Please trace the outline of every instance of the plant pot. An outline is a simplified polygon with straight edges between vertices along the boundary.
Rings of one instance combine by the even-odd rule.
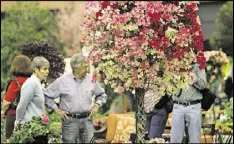
[[[40,135],[42,136],[38,136],[34,137],[34,140],[36,140],[32,143],[42,143],[47,144],[48,142],[48,136],[46,135]]]

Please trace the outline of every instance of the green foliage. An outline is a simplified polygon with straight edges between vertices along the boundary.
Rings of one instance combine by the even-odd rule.
[[[125,112],[124,111],[124,107],[123,96],[127,97],[126,98],[126,102],[127,108],[128,110],[132,110],[132,106],[131,101],[128,96],[129,93],[127,91],[125,94],[121,95],[117,93],[115,93],[113,89],[108,83],[107,85],[103,84],[102,85],[103,89],[104,88],[107,95],[107,101],[100,109],[100,113],[104,115],[99,115],[98,113],[98,115],[93,117],[93,120],[97,118],[95,117],[99,118],[99,116],[104,116],[110,112],[115,111],[115,112],[117,111],[121,113]]]
[[[59,131],[55,131],[56,129],[52,126],[50,126],[54,124],[52,123],[47,124],[42,124],[41,119],[40,117],[33,117],[31,121],[20,125],[20,128],[14,132],[11,138],[11,142],[14,143],[31,143],[33,142],[35,137],[38,136],[44,135],[48,135],[49,138],[53,138],[58,139],[60,137],[60,133],[57,132]]]
[[[216,32],[213,32],[210,41],[211,46],[217,49],[218,49],[221,47],[225,53],[227,53],[228,56],[232,56],[233,58],[233,1],[228,1],[221,7],[216,20],[216,25],[217,29]]]
[[[226,65],[225,65],[222,67],[221,68],[222,75],[224,76],[224,80],[225,79],[229,78],[227,77],[230,76],[231,71],[233,64],[233,58],[232,57],[228,57],[229,61],[230,62]]]
[[[97,119],[101,119],[107,117],[101,114],[95,114],[92,118],[93,121]]]
[[[58,143],[62,143],[62,140],[60,136],[62,131],[62,121],[58,114],[56,114],[55,112],[51,114],[48,114],[50,121],[49,125],[50,129],[54,134],[55,132],[55,136],[51,136],[50,140],[52,140],[49,142]]]
[[[20,46],[22,50],[22,54],[26,55],[27,56],[32,60],[34,57],[38,56],[42,56],[46,58],[50,63],[49,76],[48,74],[47,83],[48,84],[52,82],[57,78],[63,74],[65,69],[65,63],[64,58],[61,52],[58,51],[52,43],[45,41],[29,41],[22,43]]]
[[[126,108],[127,112],[132,111],[132,107],[131,102],[128,96],[129,95],[123,94],[121,95],[120,95],[116,97],[115,98],[111,104],[111,106],[109,112],[110,113],[125,113],[125,107],[126,105],[127,110]],[[124,104],[125,102],[125,105]]]
[[[62,122],[62,121],[58,114],[54,113],[48,115],[51,122]]]
[[[226,119],[222,122],[232,122],[233,124],[233,98],[232,98],[229,100],[230,101],[225,104],[224,115],[226,115]]]
[[[6,138],[5,140],[5,121],[3,120],[1,120],[1,143],[5,142]]]
[[[224,107],[225,107],[224,111],[224,115],[225,117],[216,123],[220,126],[221,129],[220,130],[221,133],[226,133],[231,134],[229,133],[233,134],[233,98],[232,98],[229,100],[230,101],[226,103]]]
[[[103,113],[107,112],[110,108],[111,105],[113,101],[116,97],[118,94],[114,92],[114,91],[111,87],[110,85],[103,85],[105,84],[102,85],[105,90],[105,91],[107,95],[107,102],[101,107],[102,111],[102,113]]]
[[[1,91],[5,90],[7,82],[11,79],[9,72],[10,65],[13,59],[16,55],[20,54],[20,50],[19,47],[21,43],[25,41],[36,40],[49,40],[57,44],[56,48],[62,51],[62,44],[58,40],[58,29],[56,20],[52,13],[47,9],[39,8],[38,3],[36,2],[16,2],[16,4],[6,10],[6,15],[5,19],[1,21],[1,61],[2,65],[1,72]]]

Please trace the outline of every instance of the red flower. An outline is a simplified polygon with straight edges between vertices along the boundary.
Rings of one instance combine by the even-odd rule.
[[[96,14],[96,18],[97,20],[99,16],[102,16],[101,10],[99,10]]]
[[[159,50],[160,46],[159,48],[159,41],[156,40],[156,38],[153,38],[152,40],[148,42],[149,44],[149,46],[151,46],[155,48],[157,50]]]
[[[167,47],[169,46],[169,39],[168,38],[164,36],[164,38],[163,36],[161,40],[163,41],[161,41],[162,47],[166,48]]]
[[[140,68],[144,70],[145,70],[149,69],[149,65],[148,61],[143,62],[145,63],[141,63]]]
[[[203,44],[201,41],[195,41],[192,45],[192,47],[196,49],[198,51],[203,51],[203,47],[204,49]]]
[[[189,5],[187,5],[187,8],[193,11],[196,10],[197,6],[197,4],[196,3],[192,3]]]
[[[190,34],[190,29],[182,27],[180,28],[179,29],[179,33],[183,36],[189,36]]]
[[[110,6],[110,2],[109,1],[105,1],[101,3],[101,9],[103,9],[107,7],[109,4]]]
[[[176,56],[177,57],[179,61],[181,61],[184,55],[184,52],[182,48],[178,48],[180,49],[177,49]]]
[[[44,124],[48,124],[49,122],[49,117],[48,116],[43,114],[41,117],[42,123]]]
[[[161,17],[159,13],[153,12],[155,13],[149,13],[147,14],[151,17],[151,21],[155,23],[157,23],[160,18]]]
[[[204,57],[204,53],[201,51],[199,51],[197,55],[197,61],[199,65],[199,69],[204,69],[206,65],[206,58]]]
[[[174,18],[173,17],[171,14],[166,14],[162,15],[162,18],[166,20],[170,20]]]
[[[118,3],[116,3],[111,6],[113,9],[119,9],[120,5],[119,7]]]

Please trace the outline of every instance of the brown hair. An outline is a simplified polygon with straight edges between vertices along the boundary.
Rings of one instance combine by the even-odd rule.
[[[28,77],[32,74],[31,63],[31,62],[30,58],[24,55],[20,55],[16,56],[13,60],[10,68],[10,72],[15,76],[24,76]]]

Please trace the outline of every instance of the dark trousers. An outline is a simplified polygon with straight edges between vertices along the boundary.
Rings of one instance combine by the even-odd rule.
[[[164,131],[166,123],[168,117],[168,113],[166,111],[165,107],[164,107],[160,109],[155,109],[151,112],[146,114],[147,118],[147,122],[146,125],[148,132],[149,139],[156,138],[162,138],[162,135]]]
[[[14,124],[16,117],[16,115],[14,114],[6,114],[6,122],[5,120],[6,124],[5,127],[6,139],[9,139],[13,133],[14,128]]]

